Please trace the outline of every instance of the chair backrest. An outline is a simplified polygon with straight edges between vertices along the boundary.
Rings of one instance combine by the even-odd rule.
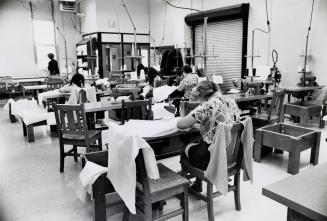
[[[87,94],[85,90],[83,89],[82,88],[79,92],[79,98],[78,103],[81,104],[88,103]]]
[[[166,85],[168,85],[168,79],[163,79],[165,80],[158,80],[154,81],[154,86],[155,88],[158,87]]]
[[[283,90],[280,91],[274,91],[270,106],[270,109],[268,111],[268,120],[270,120],[270,116],[273,115],[281,116],[280,115],[281,111],[282,111],[285,94],[285,91]]]
[[[231,134],[232,140],[230,144],[227,148],[226,153],[227,151],[227,161],[228,165],[232,165],[232,168],[228,168],[231,169],[240,169],[241,167],[243,156],[243,150],[241,140],[241,135],[243,131],[244,126],[240,123],[235,123],[232,128],[231,130]]]
[[[49,77],[47,80],[47,89],[48,91],[51,90],[59,89],[64,86],[64,81],[60,78]]]
[[[123,124],[124,124],[126,120],[132,119],[151,120],[152,118],[152,110],[151,112],[152,103],[151,99],[147,100],[129,101],[122,100],[121,122]]]
[[[87,124],[85,111],[84,104],[77,105],[55,104],[54,109],[57,127],[58,128],[59,138],[61,139],[63,135],[67,134],[74,135],[84,135],[86,140],[87,138],[88,140],[88,128]]]

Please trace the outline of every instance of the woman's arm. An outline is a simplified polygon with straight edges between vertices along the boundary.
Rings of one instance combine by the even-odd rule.
[[[68,84],[59,89],[59,92],[62,93],[70,93],[71,89],[71,86]]]
[[[188,114],[188,115],[184,117],[177,122],[177,128],[180,129],[186,129],[191,127],[198,122],[197,121],[191,114]]]
[[[176,90],[181,91],[179,92],[184,92],[186,84],[185,84],[183,80],[179,85]]]

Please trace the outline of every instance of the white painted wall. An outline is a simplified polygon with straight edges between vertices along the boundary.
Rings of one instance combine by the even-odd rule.
[[[0,28],[1,32],[0,37],[0,75],[11,75],[14,77],[20,77],[35,76],[38,72],[35,62],[34,55],[33,42],[32,23],[30,11],[24,7],[28,7],[28,2],[20,3],[19,1],[7,0],[0,0]],[[54,0],[55,11],[55,15],[56,24],[63,33],[66,39],[67,43],[69,66],[75,58],[76,51],[75,46],[80,37],[79,33],[73,28],[73,23],[71,19],[72,14],[59,12],[58,0]],[[34,11],[34,19],[52,20],[51,11],[50,12],[51,5],[49,0],[45,0],[41,1],[34,1],[36,8]],[[65,62],[64,42],[62,37],[57,32],[57,43],[59,59],[58,59],[61,71],[65,71]]]
[[[278,66],[282,73],[282,85],[295,85],[299,80],[299,74],[296,72],[299,65],[303,65],[303,59],[299,57],[305,47],[306,32],[308,25],[312,2],[307,0],[268,0],[269,15],[271,23],[271,33],[267,35],[259,32],[255,32],[255,50],[263,57],[255,59],[255,65],[272,65],[271,58],[271,51],[274,47],[279,53]],[[150,9],[150,24],[151,35],[156,41],[156,46],[170,45],[174,45],[191,47],[192,42],[190,29],[184,22],[185,15],[192,13],[188,10],[183,10],[177,9],[167,6],[166,11],[166,23],[164,27],[165,7],[165,3],[161,0],[151,0]],[[312,23],[312,28],[309,47],[313,55],[313,60],[309,62],[313,71],[321,84],[326,84],[327,76],[323,73],[326,69],[326,64],[323,60],[327,45],[327,41],[325,37],[327,33],[327,1],[323,0],[319,0],[315,2],[314,16]],[[171,0],[170,3],[179,6],[195,8],[201,10],[207,10],[243,3],[250,3],[248,37],[248,52],[251,54],[252,28],[258,27],[266,30],[265,2],[256,0],[205,0],[202,7],[202,1],[178,0]]]
[[[1,32],[0,37],[0,75],[14,75],[19,76],[26,75],[30,75],[34,74],[35,70],[33,47],[32,28],[31,18],[29,11],[25,9],[16,1],[0,1],[0,28]]]
[[[81,28],[83,33],[87,33],[96,32],[97,30],[96,10],[96,0],[85,0],[80,3],[79,2],[80,12],[84,14],[85,16],[81,18]]]
[[[97,28],[98,31],[117,32],[122,32],[133,33],[133,27],[127,14],[122,4],[121,0],[96,0],[96,6]],[[148,2],[150,0],[124,0],[131,17],[136,28],[137,33],[149,33],[149,25]]]

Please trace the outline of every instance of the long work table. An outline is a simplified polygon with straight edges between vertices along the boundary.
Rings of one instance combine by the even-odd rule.
[[[288,208],[287,213],[287,221],[327,221],[327,162],[306,170],[298,174],[264,187],[262,190],[263,195],[284,205]]]

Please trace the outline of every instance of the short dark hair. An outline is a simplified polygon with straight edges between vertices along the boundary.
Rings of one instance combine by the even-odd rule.
[[[187,74],[192,72],[192,68],[188,65],[184,65],[186,66],[183,66],[183,72],[187,73]]]
[[[83,83],[84,85],[85,80],[83,75],[78,73],[76,73],[76,75],[75,73],[71,79],[70,84],[71,86],[73,82],[75,84],[79,87],[81,87]]]
[[[53,53],[49,53],[48,55],[49,59],[54,59],[54,54]]]

